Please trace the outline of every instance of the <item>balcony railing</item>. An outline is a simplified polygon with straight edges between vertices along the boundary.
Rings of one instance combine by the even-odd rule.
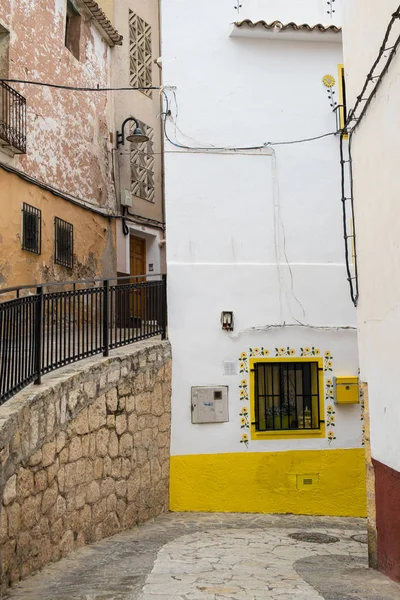
[[[14,89],[10,87],[7,83],[0,81],[0,145],[9,148],[12,152],[21,154],[26,153],[26,99]]]
[[[0,294],[6,297],[17,296],[0,303],[0,405],[31,382],[40,383],[41,376],[58,368],[100,353],[108,357],[109,350],[141,340],[157,336],[166,337],[166,277],[159,275],[112,279],[42,284],[36,288],[26,286],[1,290]]]

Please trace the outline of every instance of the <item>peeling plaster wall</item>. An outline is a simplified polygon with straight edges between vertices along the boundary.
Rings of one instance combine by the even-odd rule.
[[[109,103],[108,93],[88,93],[58,90],[27,85],[13,84],[14,88],[27,98],[27,154],[14,159],[14,166],[43,181],[70,193],[101,205],[113,206],[115,195],[112,183],[112,148],[109,132],[114,130]],[[109,80],[110,49],[90,22],[82,22],[81,45],[81,61],[77,60],[65,46],[65,0],[28,0],[21,2],[14,0],[3,0],[0,7],[0,23],[11,32],[9,78],[43,81],[71,86],[107,87]],[[4,163],[3,154],[0,158]]]
[[[6,172],[0,169],[0,206],[8,206],[8,210],[0,219],[0,288],[16,285],[33,284],[49,281],[90,278],[96,276],[109,277],[114,275],[116,263],[115,248],[115,222],[80,208],[34,185],[27,183],[17,176]],[[42,210],[42,254],[38,255],[21,250],[21,208],[24,201]],[[74,225],[74,268],[70,269],[54,264],[54,216],[60,217]]]

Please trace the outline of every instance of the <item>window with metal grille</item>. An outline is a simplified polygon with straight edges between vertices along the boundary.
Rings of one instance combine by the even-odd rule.
[[[131,191],[133,195],[154,203],[155,197],[154,168],[155,164],[154,149],[154,129],[139,121],[140,127],[150,140],[139,144],[131,144],[131,151],[130,159],[131,169]]]
[[[300,430],[320,430],[320,422],[319,367],[318,362],[296,362],[260,362],[254,364],[254,402],[255,428],[257,432],[264,432]]]
[[[129,14],[130,44],[130,85],[133,87],[152,87],[152,45],[151,26],[133,12],[130,9]],[[149,97],[153,96],[151,90],[140,90]]]
[[[26,203],[23,203],[22,210],[22,249],[37,254],[41,254],[41,210],[34,207]]]
[[[55,216],[54,227],[55,225],[55,238],[54,261],[57,264],[70,268],[73,266],[73,225]]]

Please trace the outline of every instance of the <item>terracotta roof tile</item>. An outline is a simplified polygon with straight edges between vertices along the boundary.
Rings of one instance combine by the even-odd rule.
[[[234,22],[235,26],[240,28],[246,26],[250,28],[262,27],[268,30],[272,30],[277,27],[282,31],[286,30],[314,32],[318,31],[322,33],[340,33],[343,28],[332,25],[326,26],[320,24],[310,25],[305,23],[299,24],[292,22],[284,24],[280,21],[275,21],[268,23],[262,19],[254,23],[251,19],[247,19],[240,22]]]
[[[111,46],[118,45],[122,45],[123,36],[119,34],[100,7],[98,3],[94,0],[81,0],[86,7],[104,31],[108,38],[108,42]]]

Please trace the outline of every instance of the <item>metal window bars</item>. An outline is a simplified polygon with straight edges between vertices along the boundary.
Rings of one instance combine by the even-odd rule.
[[[42,221],[41,210],[24,202],[22,208],[22,249],[37,254],[41,254]]]
[[[89,280],[73,282],[55,282],[41,285],[36,288],[25,286],[1,290],[0,294],[6,297],[13,295],[18,296],[0,303],[0,405],[31,382],[40,383],[41,376],[65,365],[102,353],[106,357],[112,349],[156,336],[166,339],[166,277],[162,275]]]
[[[308,362],[256,363],[254,371],[255,401],[255,425],[257,431],[316,430],[320,429],[320,411],[318,362]]]
[[[7,83],[0,81],[0,145],[7,147],[14,153],[22,154],[26,152],[26,99],[14,89],[10,87]]]
[[[73,268],[73,225],[55,216],[54,223],[55,244],[54,253],[54,262],[62,266],[69,268]]]

